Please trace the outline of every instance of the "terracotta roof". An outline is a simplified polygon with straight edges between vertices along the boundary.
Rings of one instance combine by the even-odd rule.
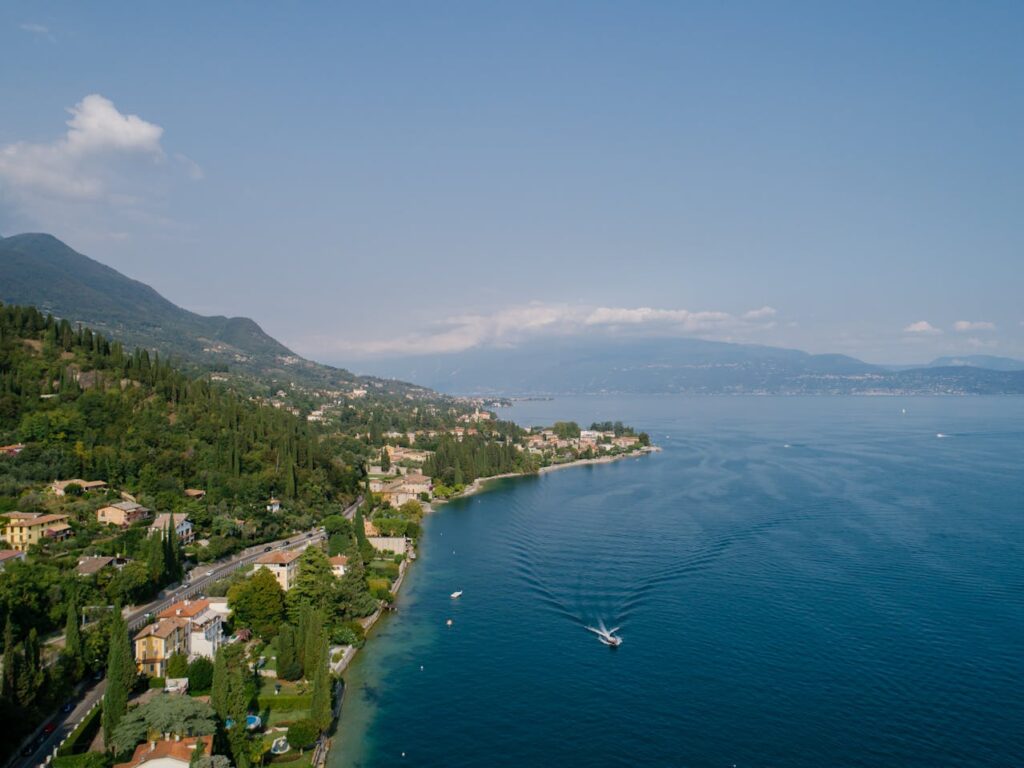
[[[208,599],[201,599],[199,600],[184,600],[173,604],[163,611],[158,614],[158,618],[172,618],[176,617],[191,618],[197,615],[209,607],[210,603]]]
[[[151,528],[163,530],[165,529],[169,520],[173,517],[173,522],[172,524],[175,528],[183,522],[187,522],[189,517],[187,513],[160,513],[154,520],[150,527]]]
[[[177,741],[163,740],[156,742],[145,742],[137,747],[131,760],[125,763],[115,764],[114,768],[134,768],[148,761],[162,758],[166,758],[182,762],[187,766],[191,762],[197,743],[202,743],[204,754],[208,755],[212,753],[212,736],[203,736],[201,737],[187,737]]]
[[[153,636],[165,639],[171,635],[175,629],[187,627],[187,620],[176,618],[161,618],[155,623],[148,625],[136,634],[134,639],[138,640],[146,637]]]
[[[3,563],[9,560],[25,557],[25,553],[15,550],[2,549],[0,552],[0,563]]]
[[[189,497],[198,498],[206,495],[206,491],[202,489],[191,489],[185,489],[184,494]]]
[[[257,564],[266,564],[285,565],[290,563],[301,557],[302,551],[293,549],[289,550],[276,551],[264,554],[257,560]]]
[[[86,557],[80,560],[75,570],[80,575],[92,575],[96,573],[113,562],[116,558],[107,556],[95,556],[91,557]]]
[[[330,558],[329,559],[331,566],[337,566],[339,565],[344,566],[348,564],[348,560],[347,556],[342,555],[338,555]]]
[[[30,524],[31,526],[62,523],[67,520],[67,515],[54,514],[38,515],[28,517],[25,513],[7,514],[13,523]]]

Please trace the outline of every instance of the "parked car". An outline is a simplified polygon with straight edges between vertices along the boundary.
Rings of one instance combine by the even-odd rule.
[[[43,728],[43,732],[45,735],[49,735],[53,733],[56,729],[56,724],[52,722],[48,722]]]
[[[272,548],[271,546],[267,546],[266,548],[265,546],[264,552],[269,552],[273,549]]]

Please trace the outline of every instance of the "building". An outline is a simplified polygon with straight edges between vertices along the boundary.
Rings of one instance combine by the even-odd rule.
[[[61,480],[55,481],[51,484],[51,488],[56,496],[64,496],[67,486],[74,484],[80,487],[83,492],[88,492],[108,489],[108,484],[104,481],[88,481],[77,479]]]
[[[8,564],[19,560],[24,561],[26,560],[26,553],[21,551],[8,549],[0,549],[0,572],[1,574]]]
[[[212,659],[223,642],[223,617],[219,612],[212,609],[208,599],[178,601],[157,615],[159,619],[169,618],[184,619],[187,623],[187,644],[190,660],[200,656],[205,656]]]
[[[284,550],[267,553],[256,560],[255,569],[265,568],[273,574],[284,591],[288,591],[293,585],[298,571],[298,562],[302,552],[296,549]]]
[[[91,576],[108,567],[113,567],[119,569],[124,567],[129,561],[128,559],[123,557],[101,556],[88,556],[79,560],[75,570],[79,576]]]
[[[281,511],[281,501],[275,498],[272,498],[268,500],[266,507],[267,512],[274,513]]]
[[[149,535],[160,535],[162,538],[170,522],[172,524],[179,539],[182,544],[191,544],[194,540],[194,531],[192,523],[188,520],[188,514],[183,513],[179,514],[165,513],[159,514],[149,528]]]
[[[188,653],[188,621],[180,618],[162,618],[154,623],[148,625],[135,635],[134,642],[136,663],[138,671],[152,677],[165,677],[167,661],[174,653]]]
[[[212,755],[213,736],[203,736],[199,737],[188,737],[145,742],[137,746],[132,757],[128,762],[115,764],[113,768],[138,768],[143,765],[149,768],[188,768],[199,749],[204,756]]]
[[[0,446],[0,456],[12,457],[18,455],[24,450],[25,446],[24,444],[11,444],[13,445]]]
[[[338,555],[333,557],[329,558],[330,565],[335,576],[340,578],[345,575],[348,563],[348,558],[343,555]]]
[[[421,474],[407,474],[384,485],[380,492],[383,500],[388,502],[394,507],[398,507],[410,500],[419,500],[422,493],[429,498],[432,492],[432,485],[431,478]]]
[[[613,437],[612,443],[617,447],[622,448],[629,448],[636,447],[639,443],[639,437],[635,436],[624,436]]]
[[[46,539],[64,540],[70,536],[72,532],[70,527],[66,522],[68,516],[57,514],[42,514],[11,512],[4,515],[9,521],[4,529],[4,539],[17,551],[24,552],[34,545]]]
[[[97,510],[97,521],[102,524],[108,524],[126,528],[135,522],[149,518],[152,514],[149,509],[133,501],[124,501],[105,506]]]
[[[407,552],[409,540],[404,537],[367,536],[367,540],[377,552],[382,552],[405,555]]]
[[[204,499],[206,495],[206,491],[202,489],[196,489],[190,488],[184,490],[184,494],[187,498],[191,499],[198,500]]]

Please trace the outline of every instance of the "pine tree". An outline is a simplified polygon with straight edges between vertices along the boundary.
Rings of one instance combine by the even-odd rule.
[[[114,613],[110,629],[110,641],[107,662],[107,683],[103,707],[102,720],[105,742],[109,744],[114,730],[126,712],[128,699],[135,677],[135,667],[127,627],[121,612],[121,608],[118,603],[114,609]]]

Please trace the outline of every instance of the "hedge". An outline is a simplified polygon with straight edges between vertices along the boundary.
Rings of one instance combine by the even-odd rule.
[[[268,708],[273,711],[283,712],[307,709],[311,706],[312,698],[310,695],[279,695],[275,696],[266,696],[260,697],[258,701],[260,709]]]
[[[60,756],[55,757],[51,764],[53,768],[109,768],[112,761],[107,755],[97,752],[84,752],[86,753],[76,755]]]
[[[100,717],[102,710],[102,705],[93,708],[82,721],[71,733],[61,746],[58,752],[58,756],[67,756],[78,755],[86,752],[99,729],[101,722]]]

